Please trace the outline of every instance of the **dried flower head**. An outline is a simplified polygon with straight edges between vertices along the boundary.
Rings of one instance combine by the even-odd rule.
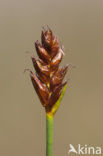
[[[64,52],[64,48],[59,46],[59,42],[57,36],[54,35],[49,27],[47,27],[46,31],[44,28],[42,29],[41,38],[41,43],[38,41],[35,42],[35,46],[39,59],[36,59],[33,55],[32,60],[36,73],[31,72],[31,79],[34,87],[36,91],[43,106],[44,106],[47,113],[50,113],[53,108],[53,107],[60,97],[63,89],[64,87],[67,83],[67,81],[66,80],[63,84],[63,80],[68,68],[68,65],[67,65],[63,67],[59,68],[59,65],[63,57]]]

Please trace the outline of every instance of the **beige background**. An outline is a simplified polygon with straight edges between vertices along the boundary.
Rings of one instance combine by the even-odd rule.
[[[101,0],[48,0],[1,0],[0,3],[0,156],[33,156],[35,155],[40,156],[45,156],[45,113],[32,86],[28,71],[23,75],[23,70],[28,67],[34,71],[30,57],[35,54],[34,43],[38,38],[40,40],[41,27],[48,24],[59,37],[61,42],[65,47],[65,56],[62,64],[71,63],[76,66],[75,70],[71,67],[66,77],[70,79],[69,86],[54,120],[54,137],[53,156],[67,156],[70,142],[75,146],[79,143],[82,145],[89,144],[87,145],[99,146],[103,147],[103,74],[103,1]]]

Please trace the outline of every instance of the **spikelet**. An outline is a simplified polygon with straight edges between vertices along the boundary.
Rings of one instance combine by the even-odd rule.
[[[59,65],[63,57],[64,52],[62,47],[59,46],[59,42],[57,36],[54,35],[49,27],[47,27],[46,31],[44,28],[42,29],[41,38],[41,43],[38,41],[35,42],[35,46],[39,59],[36,59],[33,55],[32,59],[33,65],[35,69],[36,73],[31,72],[31,79],[34,87],[36,91],[43,106],[44,106],[47,113],[51,111],[53,107],[58,100],[62,92],[63,88],[67,83],[67,81],[66,80],[63,84],[63,80],[67,72],[68,66],[69,65],[59,68]]]

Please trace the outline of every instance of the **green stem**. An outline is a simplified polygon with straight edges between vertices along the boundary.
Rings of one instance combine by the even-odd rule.
[[[53,136],[53,116],[47,115],[46,116],[46,156],[52,156],[52,150]]]

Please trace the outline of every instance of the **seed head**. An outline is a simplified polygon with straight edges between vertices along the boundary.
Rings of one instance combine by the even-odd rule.
[[[63,57],[64,53],[64,48],[59,46],[59,42],[57,36],[54,35],[49,27],[47,27],[47,29],[42,28],[41,39],[41,43],[38,41],[35,42],[35,46],[39,59],[36,59],[33,55],[32,59],[33,65],[35,69],[36,73],[31,72],[31,74],[30,74],[33,85],[36,91],[43,106],[44,106],[47,113],[51,112],[51,111],[53,107],[60,97],[63,89],[64,87],[67,83],[67,81],[66,80],[63,84],[63,80],[67,72],[68,66],[69,65],[59,68],[59,65]]]

